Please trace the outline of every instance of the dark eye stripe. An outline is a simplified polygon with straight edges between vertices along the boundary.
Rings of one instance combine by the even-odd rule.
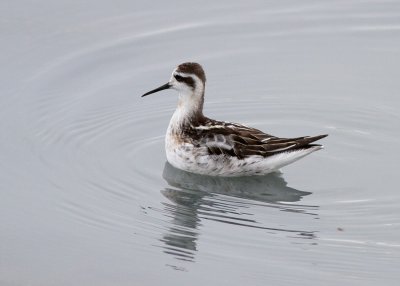
[[[180,82],[183,81],[184,78],[181,76],[177,74],[175,74],[174,77],[176,80]]]
[[[183,77],[177,74],[175,74],[174,77],[178,82],[184,82],[193,89],[195,89],[195,81],[190,77]]]

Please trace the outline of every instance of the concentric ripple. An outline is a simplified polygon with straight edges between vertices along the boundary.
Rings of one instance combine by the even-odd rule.
[[[299,190],[289,187],[282,174],[255,178],[225,179],[199,176],[177,170],[165,163],[164,148],[164,133],[176,103],[176,95],[169,91],[143,99],[138,97],[144,90],[129,91],[132,86],[125,70],[111,76],[105,71],[96,71],[103,83],[91,89],[83,79],[74,77],[74,71],[82,67],[81,56],[56,67],[47,80],[46,87],[57,86],[67,78],[72,86],[52,93],[42,93],[43,87],[38,79],[33,87],[42,99],[29,103],[31,111],[26,120],[27,128],[35,140],[45,166],[58,169],[54,178],[49,178],[61,191],[60,210],[75,220],[103,231],[111,230],[145,235],[160,241],[155,246],[162,248],[164,252],[182,261],[194,261],[201,236],[200,228],[209,223],[225,224],[234,229],[252,228],[262,236],[271,235],[314,244],[319,242],[319,206],[299,202],[312,193],[307,190]],[[288,102],[275,94],[247,99],[230,100],[223,94],[216,99],[211,93],[206,99],[206,113],[213,117],[245,123],[279,136],[330,133],[332,139],[327,142],[328,151],[314,155],[324,159],[326,165],[344,163],[331,155],[329,149],[340,148],[361,156],[376,151],[370,146],[378,146],[382,138],[397,140],[386,127],[399,116],[390,108],[373,106],[367,102],[360,108],[353,110],[354,103],[333,101],[323,103],[307,96]],[[61,175],[67,169],[74,178],[73,183]],[[369,119],[383,114],[387,116],[371,125]],[[337,117],[333,110],[341,110],[341,116]],[[250,243],[256,245],[261,242],[254,240]],[[71,189],[80,191],[71,195]],[[366,139],[369,143],[368,147],[363,144]],[[342,141],[335,142],[339,135]],[[87,71],[91,66],[83,66]]]
[[[103,1],[25,3],[25,10],[10,0],[3,16],[2,68],[1,103],[1,225],[2,261],[0,265],[0,283],[14,285],[159,285],[249,284],[294,285],[398,285],[399,240],[399,197],[397,176],[400,121],[398,93],[399,5],[393,1],[335,1],[217,2],[151,2],[124,1],[111,5]],[[174,66],[186,60],[197,61],[204,65],[207,75],[205,114],[212,118],[243,123],[282,137],[329,134],[321,143],[326,147],[276,174],[252,178],[219,178],[200,176],[175,169],[166,162],[164,151],[164,134],[176,104],[176,93],[167,91],[140,99],[141,94],[166,82]]]

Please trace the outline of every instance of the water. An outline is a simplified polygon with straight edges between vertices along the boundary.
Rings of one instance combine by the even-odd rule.
[[[396,1],[308,1],[200,2],[164,1],[137,3],[133,1],[5,1],[1,2],[0,137],[0,285],[266,285],[359,285],[398,285],[400,257],[400,195],[397,182],[400,136],[399,96],[400,84],[400,3]],[[203,177],[179,171],[166,164],[163,141],[168,122],[176,104],[176,93],[167,91],[140,99],[141,94],[166,82],[174,66],[187,60],[198,61],[205,67],[207,78],[205,113],[212,118],[245,123],[279,136],[330,134],[324,141],[325,149],[283,169],[282,173],[251,179]]]

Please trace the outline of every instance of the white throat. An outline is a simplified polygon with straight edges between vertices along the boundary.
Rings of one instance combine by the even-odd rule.
[[[199,86],[194,90],[189,90],[179,91],[179,95],[178,104],[176,109],[171,119],[170,124],[170,128],[176,129],[189,122],[195,117],[202,116],[203,105],[204,99],[204,86]]]

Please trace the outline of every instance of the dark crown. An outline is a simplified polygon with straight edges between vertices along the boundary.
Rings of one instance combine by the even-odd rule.
[[[200,78],[203,82],[204,84],[206,81],[206,77],[203,69],[201,65],[197,63],[193,62],[187,62],[181,64],[177,67],[177,71],[180,72],[184,73],[193,74]]]

